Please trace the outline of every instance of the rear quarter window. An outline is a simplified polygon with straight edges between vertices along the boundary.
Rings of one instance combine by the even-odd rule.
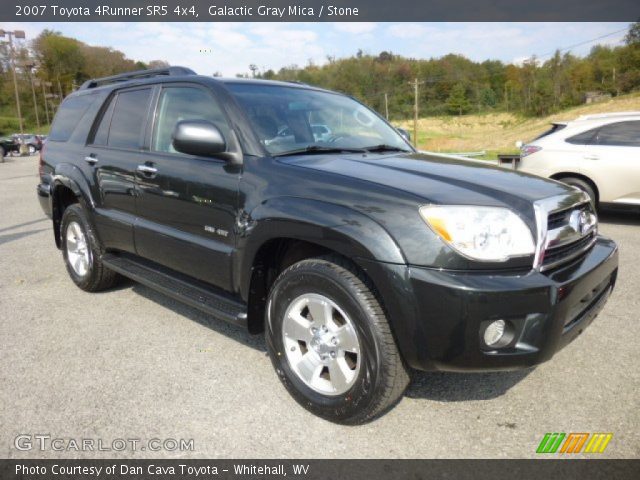
[[[96,95],[82,95],[69,97],[64,101],[54,119],[49,138],[50,141],[66,142],[70,137],[77,126],[80,120],[96,99]]]
[[[570,137],[565,140],[568,143],[578,145],[588,145],[593,144],[594,140],[596,134],[598,129],[592,129],[582,133]]]
[[[552,126],[547,130],[541,134],[536,137],[535,137],[533,141],[540,139],[559,131],[565,128],[567,126],[564,124],[552,124]]]

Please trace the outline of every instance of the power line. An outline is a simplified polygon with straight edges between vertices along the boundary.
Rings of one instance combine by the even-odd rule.
[[[555,54],[556,52],[560,52],[568,50],[587,44],[591,43],[598,40],[609,37],[622,32],[628,31],[630,27],[625,27],[625,28],[612,32],[606,34],[592,39],[588,40],[566,47],[556,49],[550,52],[544,54],[537,57],[541,59]]]

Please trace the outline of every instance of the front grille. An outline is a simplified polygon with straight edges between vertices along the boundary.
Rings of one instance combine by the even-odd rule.
[[[594,214],[591,204],[587,202],[582,202],[569,208],[552,211],[547,215],[547,223],[546,236],[543,246],[540,266],[541,270],[548,270],[559,266],[576,259],[585,254],[595,241],[597,230],[594,221],[591,225],[579,223],[584,220],[583,213]],[[586,225],[588,229],[586,233],[581,233]]]
[[[585,210],[590,210],[590,204],[585,204],[579,206],[575,208],[571,208],[551,213],[548,217],[547,222],[547,229],[552,230],[563,227],[568,224],[569,218],[572,212],[576,210],[582,211]]]
[[[574,242],[557,247],[548,248],[545,253],[542,264],[543,267],[549,267],[559,263],[564,259],[568,261],[576,257],[581,253],[584,254],[588,249],[587,247],[592,243],[596,234],[594,232]]]

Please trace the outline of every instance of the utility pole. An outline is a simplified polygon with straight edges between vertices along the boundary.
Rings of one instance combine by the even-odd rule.
[[[28,69],[28,72],[31,85],[33,99],[36,121],[37,126],[40,130],[40,124],[38,108],[34,82],[33,77],[33,69],[36,65],[32,63],[28,63],[23,66]]]
[[[388,121],[389,119],[388,100],[388,93],[386,92],[384,93],[385,109],[385,117]]]
[[[50,119],[48,103],[47,95],[45,91],[45,86],[49,87],[51,86],[51,82],[47,82],[43,80],[40,80],[40,84],[42,88],[42,94],[44,102],[47,125],[51,124],[50,123]]]
[[[59,94],[59,101],[58,105],[60,105],[62,101],[63,97],[62,89],[61,87],[60,76],[58,72],[57,77],[57,82]]]
[[[14,36],[17,39],[25,39],[25,32],[21,30],[11,31],[0,30],[0,37],[5,37],[7,34],[9,38],[10,56],[10,61],[13,78],[14,86],[14,90],[16,102],[17,113],[19,121],[20,131],[21,135],[24,134],[24,130],[23,121],[21,113],[16,69],[14,58],[13,40]]]
[[[413,82],[407,82],[414,87],[414,145],[417,149],[418,145],[418,136],[417,132],[418,116],[418,110],[419,86],[425,82],[420,81],[416,78]]]

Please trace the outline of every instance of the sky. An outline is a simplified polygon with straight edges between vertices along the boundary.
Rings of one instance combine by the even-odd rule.
[[[226,76],[249,72],[249,64],[256,64],[260,70],[276,69],[294,64],[304,67],[310,60],[319,66],[327,62],[327,56],[339,58],[353,55],[360,49],[369,54],[377,54],[384,50],[414,58],[426,58],[437,57],[451,53],[461,54],[473,60],[497,59],[509,63],[518,63],[534,54],[544,60],[552,55],[557,47],[578,55],[586,55],[594,44],[621,45],[628,23],[334,23],[87,23],[4,23],[0,28],[26,30],[27,39],[35,38],[45,27],[95,46],[108,46],[124,52],[128,58],[148,62],[155,59],[166,60],[172,65],[186,66],[204,75],[220,72]]]

